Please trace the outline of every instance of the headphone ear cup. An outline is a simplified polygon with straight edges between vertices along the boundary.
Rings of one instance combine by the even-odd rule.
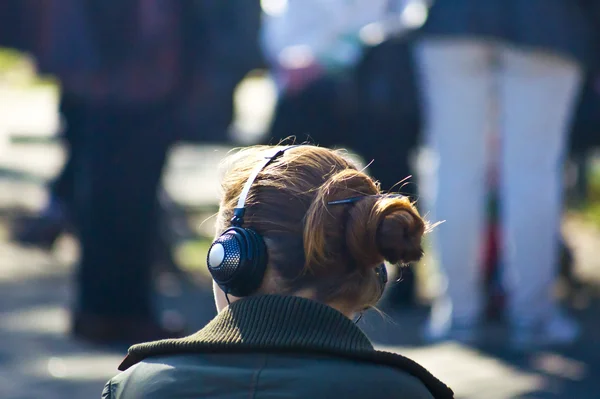
[[[207,258],[207,265],[212,277],[225,293],[239,297],[248,296],[259,288],[263,280],[267,264],[266,253],[266,246],[261,236],[253,230],[237,227],[233,227],[226,230],[210,247]]]
[[[266,246],[263,239],[258,233],[251,229],[242,229],[245,240],[247,244],[247,250],[246,257],[242,259],[242,263],[240,268],[240,272],[230,284],[230,293],[235,296],[240,297],[251,295],[259,289],[263,281],[267,264],[266,253],[267,255]]]

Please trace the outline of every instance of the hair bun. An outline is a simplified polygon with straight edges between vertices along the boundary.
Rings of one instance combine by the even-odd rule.
[[[419,260],[423,253],[421,242],[426,228],[426,224],[408,198],[391,195],[379,195],[379,189],[374,181],[364,173],[353,169],[348,169],[331,176],[319,190],[309,210],[305,221],[304,240],[307,265],[311,266],[325,265],[337,255],[347,258],[359,268],[365,270],[376,267],[385,260],[391,263],[408,263]],[[357,196],[365,196],[355,202],[342,205],[328,205],[328,202]]]
[[[425,223],[419,215],[417,211],[408,198],[393,196],[372,196],[361,199],[349,210],[349,218],[346,225],[346,239],[348,250],[358,265],[368,268],[375,267],[384,260],[394,264],[401,263],[410,263],[418,260],[423,256],[422,237],[425,231]]]

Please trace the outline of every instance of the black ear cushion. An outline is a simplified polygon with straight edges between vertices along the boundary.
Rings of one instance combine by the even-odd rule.
[[[230,293],[235,296],[247,296],[252,294],[259,288],[262,283],[266,269],[266,246],[261,236],[252,229],[244,229],[244,236],[248,245],[248,256],[244,258],[240,268],[240,272],[229,285]]]
[[[239,232],[243,235],[246,246],[246,253],[244,259],[246,263],[251,263],[255,261],[256,257],[257,237],[255,232],[250,229],[242,228],[240,229],[243,231]],[[251,269],[254,267],[250,265]]]
[[[245,229],[251,237],[252,236],[253,243],[252,247],[253,251],[252,252],[254,268],[253,273],[260,277],[260,281],[262,282],[268,261],[267,263],[267,250],[266,245],[262,236],[255,231],[251,229]]]

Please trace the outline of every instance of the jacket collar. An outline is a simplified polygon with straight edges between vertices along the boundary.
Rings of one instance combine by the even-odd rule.
[[[266,295],[245,298],[237,301],[221,312],[205,328],[190,336],[179,339],[170,339],[135,345],[129,349],[128,354],[119,367],[119,370],[125,370],[146,358],[154,356],[190,353],[200,353],[237,352],[310,353],[343,357],[359,361],[379,363],[400,369],[421,380],[430,391],[435,398],[454,398],[451,390],[422,367],[408,358],[388,352],[376,351],[366,335],[348,318],[333,308],[315,301],[293,296]]]

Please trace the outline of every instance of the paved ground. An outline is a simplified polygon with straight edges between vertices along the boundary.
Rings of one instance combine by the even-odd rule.
[[[55,173],[62,160],[61,148],[50,144],[15,144],[10,142],[0,127],[0,170],[0,398],[17,399],[45,398],[50,399],[98,397],[104,382],[116,373],[116,367],[123,355],[124,347],[110,350],[95,348],[68,338],[68,311],[72,289],[70,279],[77,250],[76,244],[65,237],[51,254],[20,247],[7,240],[6,222],[16,209],[39,207],[44,199],[43,181]],[[576,347],[563,350],[550,350],[524,356],[507,350],[502,340],[503,326],[491,325],[487,329],[488,341],[476,349],[453,344],[434,346],[419,346],[418,329],[425,317],[425,309],[391,312],[385,317],[373,314],[367,316],[363,325],[368,334],[387,349],[398,351],[420,362],[454,388],[460,398],[564,398],[599,399],[600,393],[597,382],[600,378],[600,304],[597,295],[593,294],[577,298],[575,312],[586,328],[586,335]],[[213,165],[226,151],[218,148],[202,149],[187,146],[174,152],[165,181],[168,191],[181,203],[195,204],[214,201],[217,189]],[[212,302],[206,286],[185,282],[175,285],[163,283],[158,305],[162,310],[178,309],[186,315],[194,327],[201,327],[213,314]],[[600,257],[596,256],[600,234],[586,227],[576,219],[570,218],[566,224],[569,238],[577,247],[578,272],[588,283],[600,283]],[[32,132],[38,124],[40,136],[48,135],[47,128],[53,119],[53,112],[37,113],[39,120],[29,119],[27,127]],[[17,119],[13,113],[23,113],[23,107],[12,106],[10,118],[7,113],[9,101],[0,96],[0,119]],[[43,105],[52,104],[52,98],[47,98]]]

